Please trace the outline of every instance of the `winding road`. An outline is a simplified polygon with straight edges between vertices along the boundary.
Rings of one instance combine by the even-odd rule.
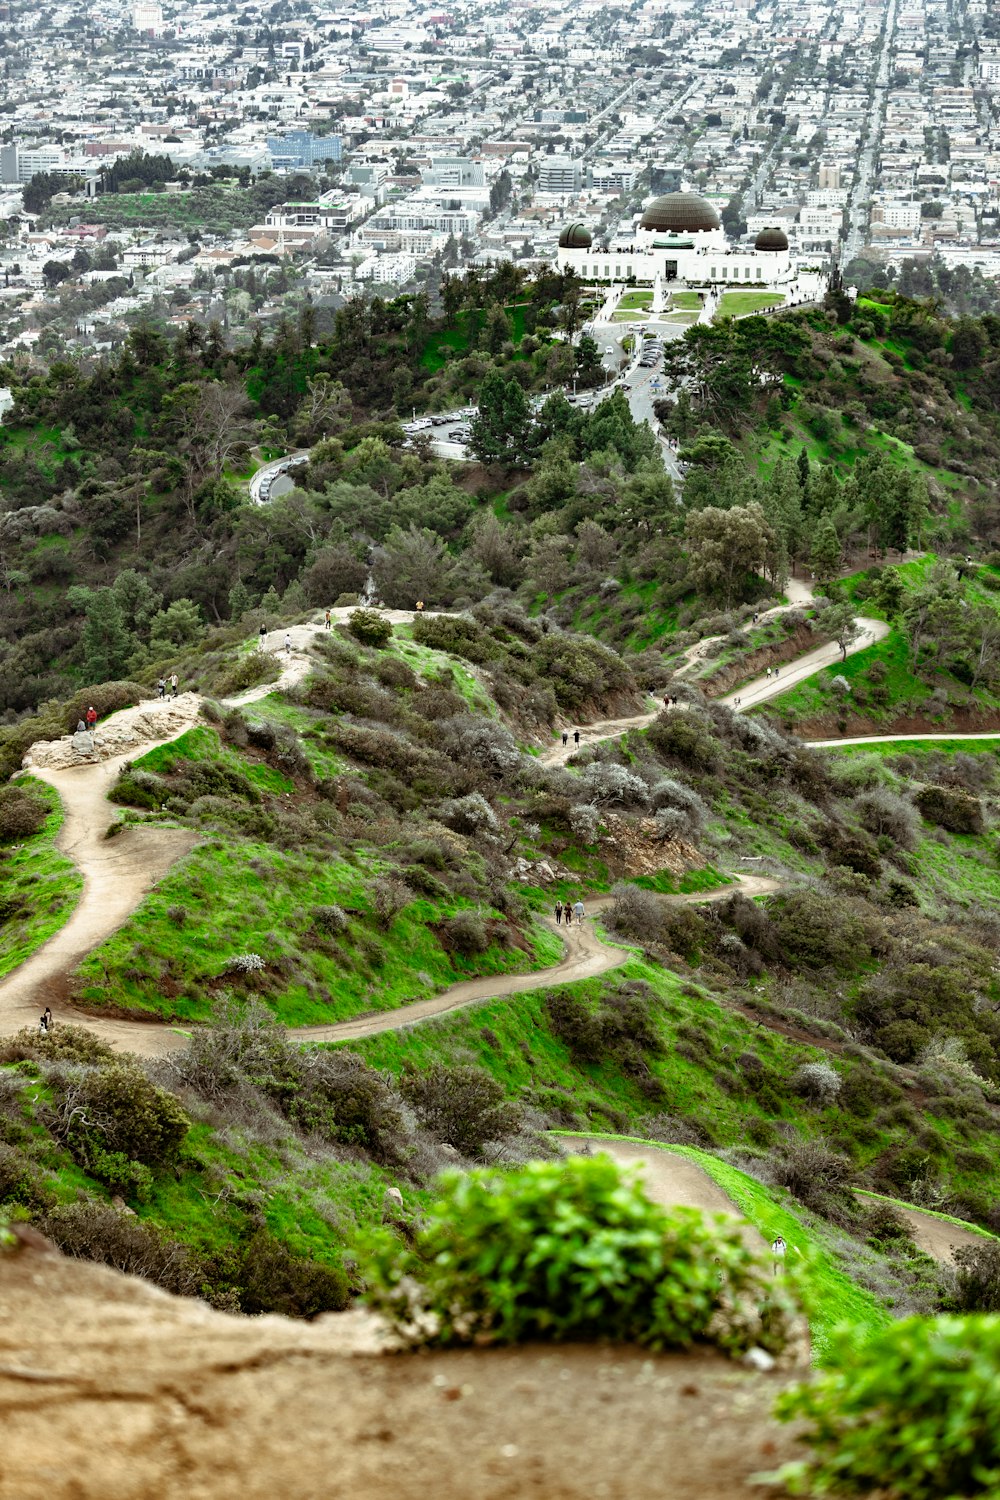
[[[159,1056],[187,1045],[188,1032],[158,1023],[97,1017],[73,1009],[68,1002],[70,977],[84,958],[130,917],[146,894],[197,841],[188,831],[127,825],[109,839],[106,834],[115,821],[106,796],[121,766],[137,754],[176,739],[199,720],[202,698],[187,692],[175,700],[153,701],[113,714],[95,733],[92,752],[83,760],[76,736],[34,745],[25,757],[25,768],[57,790],[65,812],[58,846],[75,862],[84,880],[80,899],[65,926],[0,983],[0,1035],[33,1025],[41,1009],[50,1004],[59,1019],[81,1023],[111,1044],[147,1056]],[[606,896],[586,903],[588,923],[558,931],[565,948],[560,962],[544,970],[463,981],[437,995],[391,1010],[363,1015],[330,1025],[296,1029],[289,1034],[302,1041],[342,1042],[403,1028],[489,1000],[592,977],[625,963],[629,950],[600,941],[590,921],[610,903]],[[310,670],[309,644],[325,628],[321,622],[269,633],[264,644],[283,661],[279,679],[224,701],[225,706],[245,706],[302,679]],[[839,648],[826,645],[806,654],[779,678],[759,677],[722,701],[743,710],[769,700],[828,663]],[[737,876],[738,883],[711,892],[661,897],[666,902],[693,904],[722,900],[738,888],[750,896],[775,892],[781,884],[765,876]],[[589,744],[649,726],[659,708],[630,717],[582,726],[580,743]],[[926,739],[1000,739],[1000,735],[957,736],[940,734],[815,742],[821,746]],[[788,602],[766,613],[769,618],[811,601],[809,586],[797,581],[788,586]],[[558,741],[540,754],[543,764],[564,764],[580,748],[571,738],[566,746]],[[888,629],[879,621],[858,621],[864,633],[849,650],[860,650]],[[413,611],[385,611],[391,623],[411,623]],[[346,620],[352,609],[333,610],[334,620]]]

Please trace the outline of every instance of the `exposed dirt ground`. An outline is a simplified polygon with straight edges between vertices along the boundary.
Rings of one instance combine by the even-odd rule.
[[[362,1313],[336,1314],[306,1325],[275,1317],[233,1318],[99,1267],[27,1251],[0,1259],[0,1500],[358,1500],[755,1500],[748,1476],[800,1455],[793,1436],[769,1417],[774,1398],[790,1377],[752,1373],[713,1354],[649,1356],[638,1350],[582,1345],[420,1354],[376,1353],[379,1342],[372,1320]]]

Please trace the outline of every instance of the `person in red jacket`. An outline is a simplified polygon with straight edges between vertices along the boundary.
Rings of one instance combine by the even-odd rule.
[[[86,725],[89,730],[93,730],[96,725],[98,716],[96,711],[93,706],[89,706],[86,713],[85,718]]]

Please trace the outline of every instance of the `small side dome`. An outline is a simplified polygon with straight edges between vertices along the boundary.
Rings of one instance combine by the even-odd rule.
[[[783,230],[775,225],[762,229],[755,239],[755,249],[761,251],[787,251],[789,247],[789,242]]]
[[[695,194],[678,192],[656,198],[645,208],[640,225],[640,229],[675,234],[684,234],[717,230],[720,226],[719,216],[709,202]]]
[[[575,222],[565,226],[560,234],[558,243],[559,249],[590,249],[592,242],[592,237],[590,232],[583,223]]]

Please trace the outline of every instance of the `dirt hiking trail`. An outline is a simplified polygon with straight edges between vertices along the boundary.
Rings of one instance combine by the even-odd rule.
[[[666,1149],[660,1150],[653,1144],[605,1140],[586,1135],[560,1135],[552,1139],[566,1146],[568,1154],[606,1155],[623,1168],[637,1168],[648,1196],[662,1207],[669,1208],[681,1206],[695,1208],[711,1214],[722,1214],[738,1221],[742,1237],[748,1249],[758,1253],[767,1248],[760,1234],[744,1217],[724,1192],[704,1170],[695,1163]]]
[[[66,1003],[70,975],[87,955],[125,922],[146,894],[197,841],[186,831],[128,826],[109,840],[104,837],[114,817],[106,795],[120,767],[135,755],[174,740],[199,721],[203,698],[191,691],[172,699],[154,699],[112,715],[92,733],[34,744],[24,758],[24,767],[58,791],[65,813],[58,847],[75,862],[83,878],[82,895],[67,924],[0,984],[0,1036],[33,1024],[46,1004],[61,1018],[85,1025],[110,1043],[146,1055],[161,1055],[185,1046],[189,1033],[159,1023],[97,1017],[73,1010]],[[402,1028],[488,1000],[593,977],[623,964],[628,951],[603,944],[587,926],[560,930],[566,951],[559,963],[544,971],[464,981],[438,995],[394,1009],[323,1026],[296,1029],[290,1034],[303,1041],[347,1041]],[[221,702],[224,707],[243,707],[302,681],[314,663],[308,648],[326,630],[322,619],[269,632],[262,642],[283,664],[279,678]],[[772,698],[825,663],[832,646],[809,653],[781,679],[760,678],[741,689],[739,709]],[[740,875],[738,883],[713,892],[663,897],[685,905],[726,899],[736,888],[751,896],[775,892],[781,885],[768,877]],[[649,726],[660,709],[627,718],[597,722],[580,729],[582,743],[591,744]],[[812,600],[810,585],[795,579],[788,586],[789,602],[766,613],[774,616]],[[558,742],[541,753],[543,764],[565,764],[579,749],[571,735],[566,746]],[[417,611],[393,610],[381,612],[393,624],[412,623]],[[605,909],[607,898],[587,902],[588,919]],[[346,621],[353,607],[332,610],[332,622]],[[885,632],[881,622],[860,621]],[[864,648],[864,636],[851,649]]]

